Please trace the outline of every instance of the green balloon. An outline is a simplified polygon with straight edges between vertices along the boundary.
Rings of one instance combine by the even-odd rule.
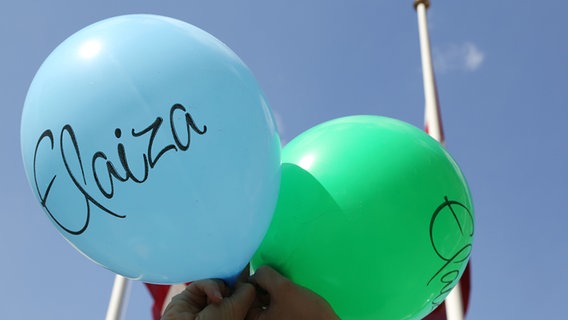
[[[375,116],[351,116],[330,121],[319,125],[298,136],[283,149],[281,189],[277,206],[271,225],[262,243],[251,262],[253,268],[268,264],[296,283],[316,292],[329,302],[341,319],[347,320],[378,319],[421,319],[438,306],[459,280],[466,266],[471,252],[474,229],[474,218],[471,196],[465,179],[458,166],[442,145],[414,126],[398,120]]]

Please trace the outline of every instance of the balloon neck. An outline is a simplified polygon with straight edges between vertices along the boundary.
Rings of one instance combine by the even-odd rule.
[[[236,284],[239,277],[239,274],[235,274],[235,275],[225,278],[223,278],[223,280],[228,287],[232,289],[234,289]]]

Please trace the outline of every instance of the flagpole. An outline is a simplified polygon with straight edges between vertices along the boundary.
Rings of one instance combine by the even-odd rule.
[[[444,135],[441,120],[439,101],[436,85],[432,60],[428,30],[426,12],[430,5],[430,0],[415,0],[414,4],[418,17],[421,56],[425,102],[425,129],[436,140],[443,144],[445,143]],[[447,320],[464,320],[464,309],[461,298],[461,289],[459,281],[447,297],[445,301],[446,307],[446,316]]]
[[[423,80],[426,111],[425,109],[426,130],[431,136],[444,145],[444,135],[441,123],[441,118],[439,102],[431,54],[430,43],[428,31],[426,10],[430,5],[430,0],[415,0],[414,5],[418,15],[418,20],[420,44]]]
[[[130,288],[130,281],[126,278],[116,274],[106,316],[106,320],[123,320],[126,309],[127,300]]]

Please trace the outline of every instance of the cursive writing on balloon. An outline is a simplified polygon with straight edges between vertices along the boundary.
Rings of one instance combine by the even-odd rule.
[[[129,181],[139,184],[146,182],[151,171],[165,154],[169,152],[187,151],[190,146],[192,132],[203,136],[207,131],[206,124],[200,128],[186,108],[180,104],[175,104],[170,108],[169,117],[169,126],[172,142],[162,147],[155,143],[157,135],[163,127],[164,118],[158,117],[146,127],[140,130],[132,129],[129,135],[135,139],[146,139],[147,148],[137,160],[142,172],[134,173],[128,158],[126,149],[123,143],[117,143],[116,150],[120,164],[113,163],[104,151],[98,151],[88,157],[81,153],[78,136],[70,124],[65,124],[61,130],[57,142],[53,131],[49,128],[40,135],[35,147],[33,162],[33,170],[35,187],[40,199],[41,205],[57,225],[67,232],[74,235],[80,235],[88,228],[90,219],[91,207],[94,206],[117,218],[126,218],[125,214],[119,213],[103,204],[100,199],[112,199],[115,194],[115,183],[123,183]],[[46,168],[37,167],[37,158],[43,156],[46,147],[39,148],[47,144],[52,151],[59,146],[61,161],[65,168],[64,172],[84,199],[84,211],[78,211],[84,218],[82,226],[73,228],[66,225],[59,220],[48,204],[48,200],[57,183],[57,175],[53,174],[48,180],[47,186],[38,184],[38,171]],[[175,117],[183,116],[183,126],[175,125]],[[114,134],[117,139],[121,138],[123,134],[121,128],[116,128]]]
[[[435,282],[442,284],[441,288],[432,302],[432,310],[442,303],[446,294],[450,292],[460,278],[460,269],[470,256],[474,231],[473,217],[469,209],[462,203],[444,197],[444,202],[438,206],[432,216],[430,223],[430,238],[432,247],[439,258],[441,266],[428,281],[426,285],[430,285]],[[442,237],[437,237],[437,224],[442,224],[447,228],[452,228],[456,231],[451,233],[449,237],[447,233]]]

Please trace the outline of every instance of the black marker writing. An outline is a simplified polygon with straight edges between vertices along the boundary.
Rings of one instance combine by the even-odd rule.
[[[430,223],[430,238],[432,246],[436,254],[440,259],[441,267],[429,280],[426,285],[430,285],[436,279],[442,286],[436,297],[432,300],[432,310],[442,303],[445,296],[452,289],[460,274],[459,268],[462,266],[463,262],[467,261],[471,253],[472,243],[474,231],[473,217],[469,209],[462,203],[444,198],[444,202],[440,204],[433,214]],[[454,245],[445,246],[441,243],[437,243],[435,232],[435,226],[439,219],[449,219],[459,231],[459,235],[454,240]]]
[[[116,153],[120,161],[116,166],[103,151],[97,151],[90,158],[90,166],[86,170],[84,161],[85,157],[81,152],[78,138],[71,124],[64,125],[60,132],[58,146],[52,129],[47,129],[41,134],[36,144],[33,161],[33,170],[35,186],[42,206],[57,225],[67,232],[74,235],[82,234],[87,228],[89,224],[92,205],[117,218],[126,218],[125,214],[118,213],[104,205],[97,199],[100,194],[107,199],[112,199],[115,194],[115,184],[130,181],[141,184],[148,180],[150,172],[167,152],[187,151],[190,146],[192,132],[203,136],[207,131],[207,126],[199,127],[184,106],[180,104],[175,104],[170,108],[169,117],[169,131],[173,142],[162,147],[155,145],[155,139],[162,127],[164,120],[158,116],[150,125],[141,130],[131,129],[131,138],[142,139],[147,137],[147,151],[136,157],[128,157],[126,149],[121,140],[125,138],[121,129],[116,127],[114,134],[119,141],[116,147]],[[65,172],[84,199],[84,210],[77,213],[83,212],[84,218],[82,225],[77,228],[70,228],[57,219],[48,204],[49,195],[56,187],[57,175],[50,176],[47,186],[40,187],[37,178],[38,174],[37,159],[40,155],[40,146],[48,144],[50,152],[59,147],[61,160],[65,168]],[[133,172],[130,161],[140,161],[143,172]],[[176,127],[174,119],[180,115],[184,117],[183,126]],[[89,186],[87,176],[91,175],[95,182],[96,188]],[[73,169],[70,163],[79,164]]]

